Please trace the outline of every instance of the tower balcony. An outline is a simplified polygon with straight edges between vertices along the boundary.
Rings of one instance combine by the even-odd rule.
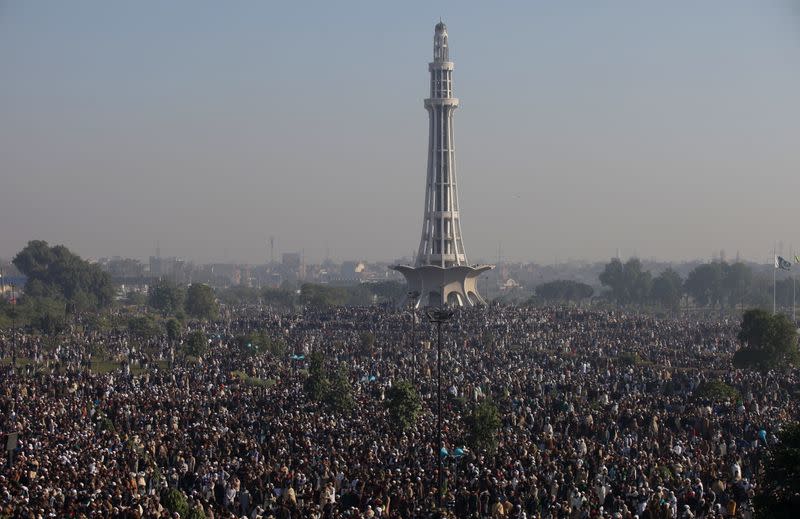
[[[443,70],[450,71],[454,70],[454,62],[431,62],[428,67],[430,72]]]
[[[459,217],[459,210],[449,210],[439,211],[435,210],[429,212],[429,213],[433,219],[440,219],[457,220]]]
[[[443,106],[452,107],[454,108],[459,106],[459,98],[428,98],[424,100],[424,106],[427,108]]]
[[[467,260],[465,254],[460,254],[446,253],[442,254],[438,253],[432,253],[424,259],[428,259],[429,257],[430,264],[437,265],[443,262],[448,266],[455,265],[465,265]]]

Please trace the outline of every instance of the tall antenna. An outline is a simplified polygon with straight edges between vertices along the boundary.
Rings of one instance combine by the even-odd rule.
[[[270,264],[273,265],[274,263],[274,236],[270,236],[269,238],[270,254]]]

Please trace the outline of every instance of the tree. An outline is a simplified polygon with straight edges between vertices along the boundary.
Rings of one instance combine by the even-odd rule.
[[[387,405],[389,422],[393,430],[399,434],[406,430],[415,423],[422,409],[422,405],[421,400],[413,384],[405,380],[398,380],[392,387],[388,393]]]
[[[653,281],[651,291],[651,296],[653,300],[663,307],[674,311],[679,309],[680,303],[683,293],[683,282],[679,274],[670,268],[667,268],[656,277]]]
[[[728,302],[735,307],[737,303],[744,306],[745,299],[752,288],[753,280],[752,269],[740,261],[729,265],[724,281],[724,286]]]
[[[367,306],[373,303],[373,293],[365,284],[358,284],[353,286],[344,287],[345,294],[344,305],[347,306]]]
[[[179,514],[180,517],[186,517],[189,512],[190,508],[188,504],[187,499],[183,492],[175,488],[172,488],[163,495],[162,501],[164,505],[170,512]]]
[[[699,399],[705,401],[719,402],[727,400],[733,402],[741,398],[740,392],[729,385],[719,380],[709,380],[700,384],[694,392],[694,396]]]
[[[17,318],[17,316],[15,313],[12,318],[11,311],[15,312],[18,310],[14,307],[17,305],[12,305],[4,299],[0,297],[0,329],[8,328],[12,326]]]
[[[180,336],[181,332],[181,326],[179,322],[174,318],[170,318],[166,323],[165,328],[166,328],[167,338],[170,344],[174,344]]]
[[[643,363],[644,361],[638,353],[634,352],[621,352],[617,357],[617,361],[621,365],[627,367],[639,365]]]
[[[800,507],[800,423],[794,423],[786,426],[778,435],[779,442],[769,448],[765,459],[763,475],[760,479],[758,487],[759,491],[754,499],[755,517],[760,518],[789,519],[797,516],[797,511]]]
[[[189,334],[186,343],[185,354],[195,357],[200,357],[206,354],[209,348],[209,342],[207,337],[202,330],[195,330]]]
[[[352,385],[349,378],[345,364],[340,364],[334,375],[327,394],[325,400],[329,407],[334,411],[340,413],[348,413],[354,408],[355,402],[352,393]]]
[[[67,301],[67,312],[71,315],[75,316],[75,315],[93,310],[97,305],[94,296],[82,290],[78,290],[74,294],[71,299]]]
[[[131,291],[126,295],[125,300],[125,304],[132,306],[141,306],[147,304],[147,298],[140,292],[135,292]]]
[[[32,297],[42,297],[63,298],[69,302],[79,302],[81,306],[95,308],[107,306],[113,301],[115,291],[109,274],[103,271],[98,265],[87,262],[62,245],[50,247],[45,241],[33,240],[15,256],[13,263],[18,270],[27,277],[25,289],[26,295]]]
[[[538,285],[535,289],[535,296],[548,302],[567,301],[579,301],[590,298],[593,294],[594,290],[590,285],[572,280],[556,280]]]
[[[621,305],[636,304],[644,304],[650,293],[650,286],[652,282],[650,271],[642,271],[642,264],[638,258],[631,258],[624,264],[618,259],[614,258],[605,267],[599,278],[602,284],[610,288],[612,299]]]
[[[793,287],[794,279],[791,277],[787,277],[776,282],[775,287],[776,292],[775,296],[777,304],[779,308],[791,308],[793,300],[793,291],[796,287]]]
[[[195,507],[191,508],[187,516],[187,519],[206,519],[206,515],[204,509],[203,511],[202,505],[198,503]]]
[[[301,303],[314,308],[323,309],[335,306],[341,306],[345,304],[347,299],[347,293],[342,287],[333,287],[309,283],[306,283],[301,286],[300,301]]]
[[[246,355],[250,356],[263,353],[269,353],[279,358],[285,357],[288,352],[288,348],[285,341],[281,338],[274,338],[268,335],[263,331],[251,332],[245,335],[238,336],[236,339],[238,346],[243,350]]]
[[[22,320],[28,323],[35,329],[47,335],[55,335],[63,331],[66,325],[66,304],[64,300],[51,297],[39,297],[35,298],[25,297],[20,305],[13,309],[18,313],[13,314],[15,318],[22,317]]]
[[[368,285],[369,291],[381,301],[388,302],[395,302],[400,301],[407,296],[407,287],[405,283],[394,281],[384,281],[382,282],[372,283]]]
[[[624,267],[621,261],[617,258],[613,258],[605,267],[603,272],[600,274],[599,279],[602,285],[610,288],[612,298],[618,303],[623,304],[627,301],[626,286],[624,274]]]
[[[745,311],[737,338],[742,342],[753,348],[760,349],[765,348],[770,337],[772,322],[772,315],[764,310],[756,309]]]
[[[95,313],[84,316],[83,321],[84,329],[98,332],[105,333],[115,328],[115,321],[108,315]]]
[[[700,265],[691,271],[687,277],[685,284],[685,290],[690,295],[697,305],[704,307],[710,305],[713,307],[717,305],[724,307],[726,300],[725,280],[728,274],[728,263],[716,262]]]
[[[161,330],[159,325],[151,315],[142,315],[131,317],[128,321],[128,330],[131,335],[144,341],[161,334]]]
[[[501,425],[500,415],[495,405],[490,400],[484,400],[472,410],[472,411],[465,419],[465,424],[466,434],[465,443],[474,451],[494,452],[497,445],[497,433]]]
[[[31,280],[44,280],[49,278],[49,271],[52,265],[55,261],[55,254],[45,241],[39,240],[32,240],[17,254],[12,262],[20,272],[27,276]]]
[[[164,315],[173,315],[184,307],[185,293],[184,288],[173,281],[164,278],[155,282],[149,287],[148,294],[148,305],[153,308],[159,311]]]
[[[754,275],[752,279],[749,292],[745,294],[744,303],[753,308],[772,309],[773,297],[773,285],[771,276],[761,275]]]
[[[325,372],[324,361],[324,356],[320,351],[315,351],[309,357],[309,361],[308,376],[304,383],[304,389],[308,398],[315,402],[321,402],[329,390],[330,383]]]
[[[628,292],[630,299],[630,303],[641,305],[645,303],[650,294],[652,279],[650,272],[642,270],[642,264],[638,258],[631,258],[625,264],[625,276],[628,287]]]
[[[218,317],[219,309],[213,290],[208,285],[195,283],[188,288],[185,306],[188,314],[196,318],[206,320],[213,320]]]
[[[261,297],[260,289],[239,285],[228,288],[224,290],[219,290],[217,293],[219,300],[227,304],[254,304],[258,303]]]
[[[744,313],[738,339],[745,345],[735,353],[733,359],[734,366],[741,368],[746,368],[750,367],[762,370],[785,368],[798,364],[800,360],[800,351],[798,351],[797,332],[793,324],[789,318],[782,314],[773,315],[761,309],[751,309]]]
[[[262,290],[261,295],[264,304],[273,308],[286,311],[290,311],[293,309],[296,302],[296,296],[295,291],[287,288],[266,288]]]

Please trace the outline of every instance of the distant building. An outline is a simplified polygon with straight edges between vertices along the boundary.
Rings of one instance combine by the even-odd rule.
[[[302,253],[282,253],[282,266],[284,271],[292,274],[299,279],[305,279],[306,275],[306,270]]]
[[[164,258],[152,255],[149,259],[149,277],[154,278],[168,278],[178,282],[189,282],[191,266],[185,260],[175,257]]]
[[[287,268],[294,269],[299,269],[302,262],[302,258],[300,253],[293,252],[291,253],[282,253],[282,265]]]
[[[340,273],[342,279],[350,279],[354,280],[361,279],[366,270],[366,266],[363,262],[353,261],[345,261],[341,264]]]
[[[117,256],[110,258],[104,258],[98,261],[101,267],[109,273],[114,280],[119,279],[136,278],[144,276],[145,270],[145,265],[138,260],[129,258],[123,258]]]
[[[149,272],[151,277],[159,278],[163,275],[162,272],[162,258],[155,256],[151,256],[149,259]]]

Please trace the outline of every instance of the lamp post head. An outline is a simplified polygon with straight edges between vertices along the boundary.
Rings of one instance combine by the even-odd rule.
[[[451,319],[454,315],[454,311],[447,308],[432,308],[427,310],[427,315],[430,322],[437,323],[442,323],[447,321]]]
[[[407,292],[407,302],[411,310],[415,311],[418,305],[421,294],[419,291],[414,290]]]

